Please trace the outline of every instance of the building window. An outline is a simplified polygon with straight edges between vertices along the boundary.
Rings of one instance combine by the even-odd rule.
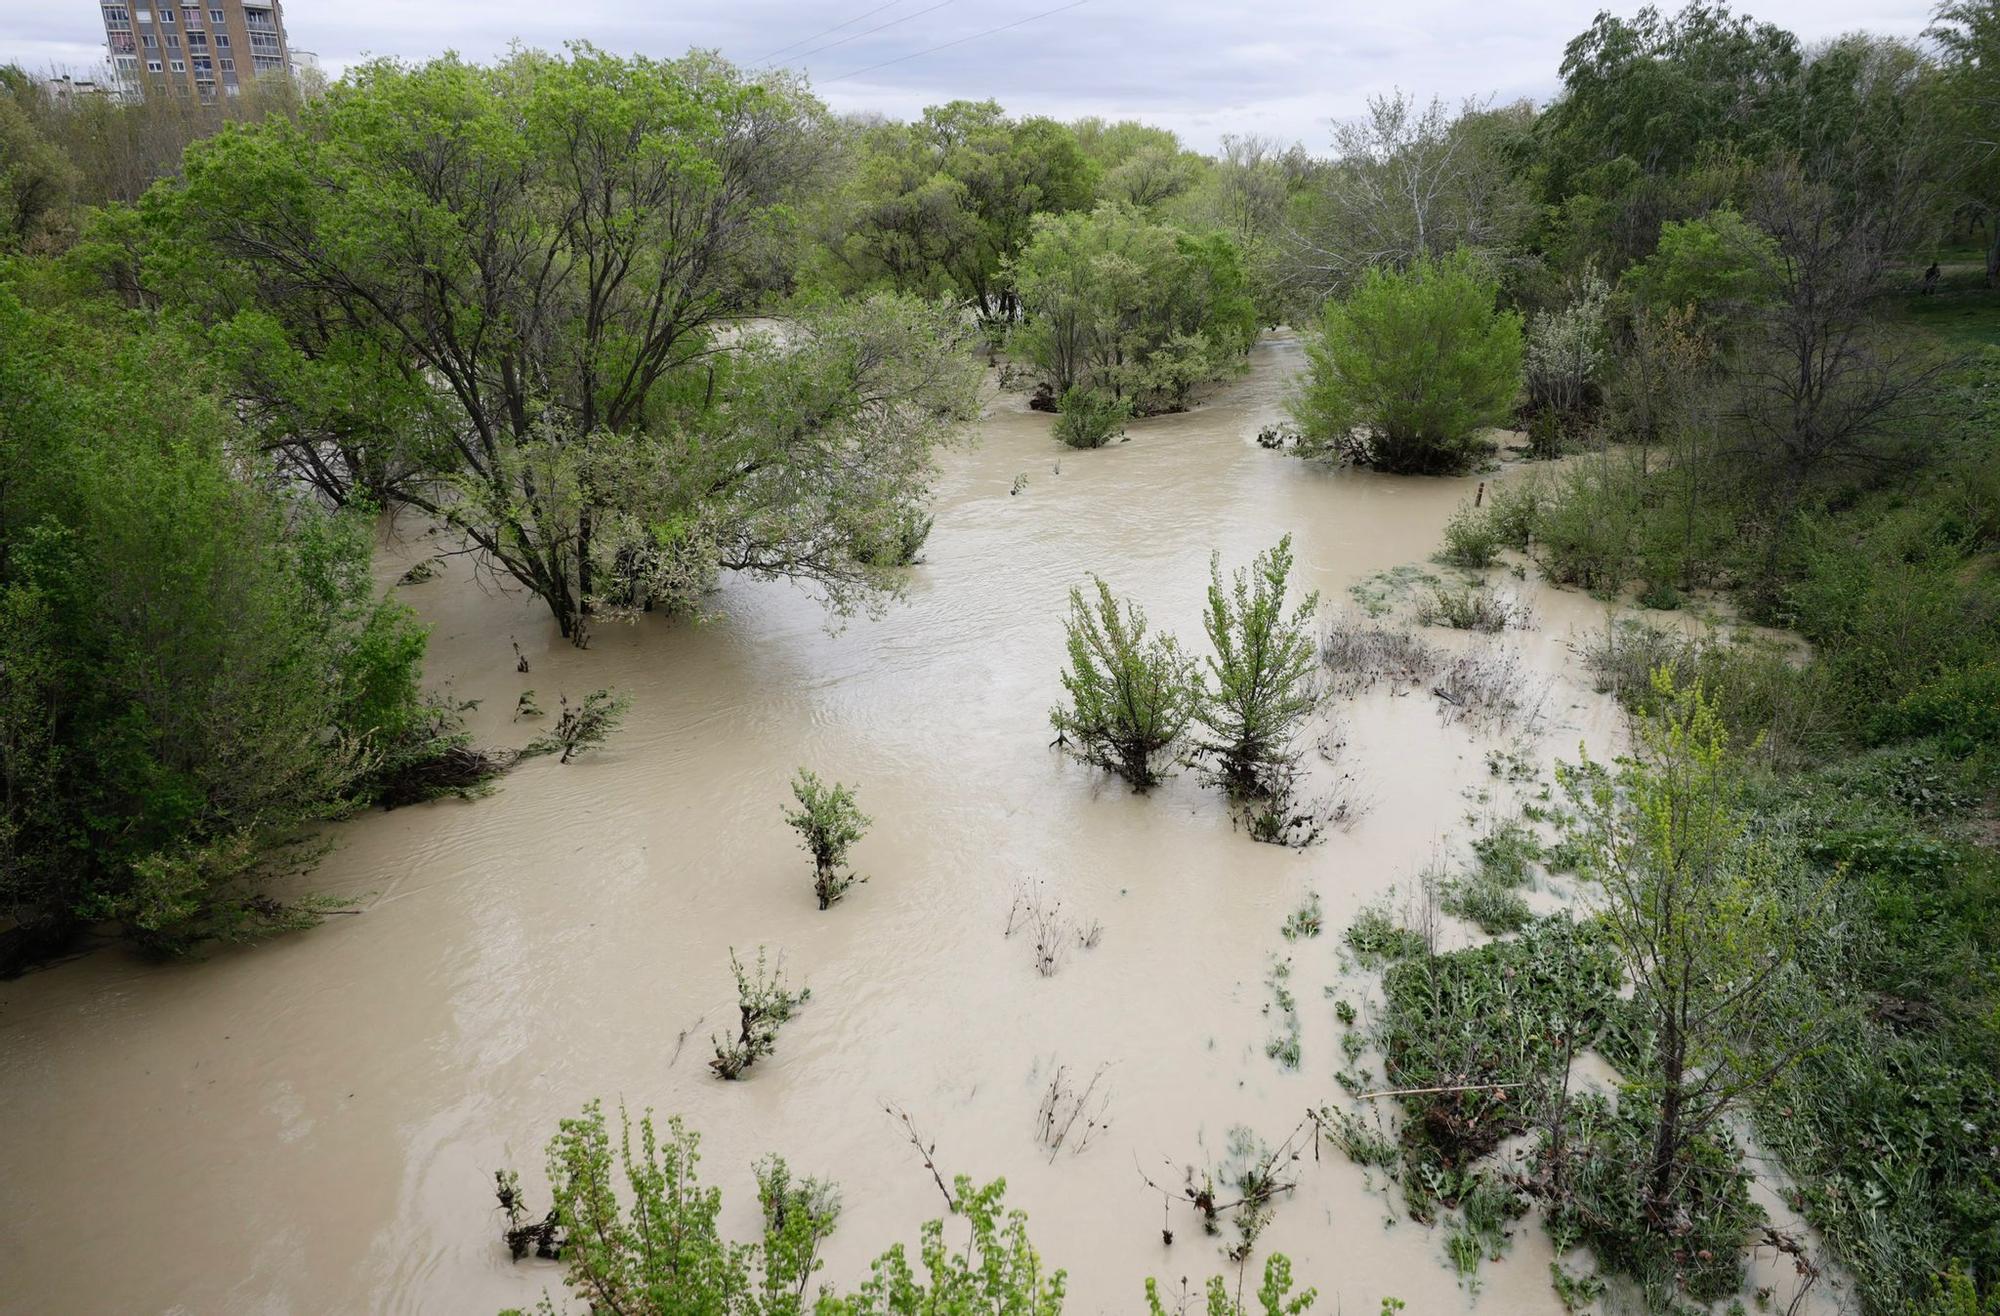
[[[220,9],[210,9],[209,16],[212,24],[220,26],[226,22],[225,12]]]
[[[161,24],[166,25],[172,25],[175,21],[175,12],[171,9],[161,9],[158,14],[158,19]]]
[[[170,70],[177,73],[185,72],[185,62],[180,59],[173,59],[169,61]]]
[[[214,36],[214,40],[213,44],[220,49],[227,49],[230,45],[230,41],[227,34],[218,32]]]
[[[129,25],[130,16],[128,8],[122,6],[105,6],[103,12],[107,23]]]
[[[187,38],[188,46],[192,49],[205,49],[207,45],[207,33],[197,31],[189,33]]]
[[[156,59],[147,60],[147,68],[150,73],[160,73],[163,67],[161,61]]]
[[[240,88],[235,83],[228,83],[224,88],[226,95],[231,96],[237,96],[240,92]]]
[[[141,41],[144,47],[150,50],[158,48],[158,40],[156,36],[150,33],[146,33],[141,35]]]
[[[151,21],[152,17],[152,13],[150,9],[140,8],[133,11],[138,22],[143,23]]]
[[[165,35],[165,44],[168,49],[176,49],[180,48],[180,39],[178,35],[170,33]]]
[[[228,57],[220,57],[219,62],[220,70],[224,72],[233,72],[235,66],[232,58]]]
[[[284,62],[283,58],[258,56],[253,58],[254,70],[258,72],[278,71],[284,68]]]

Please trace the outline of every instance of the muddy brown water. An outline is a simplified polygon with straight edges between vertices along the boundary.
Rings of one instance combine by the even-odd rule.
[[[1256,446],[1300,357],[1282,334],[1257,347],[1249,375],[1199,411],[1134,425],[1131,443],[1071,453],[1010,396],[942,464],[935,531],[903,603],[838,629],[796,588],[730,580],[701,625],[656,618],[601,628],[587,653],[567,647],[534,601],[470,581],[462,562],[404,594],[434,626],[429,676],[480,704],[472,723],[482,742],[521,744],[535,728],[510,721],[517,694],[532,687],[543,707],[607,684],[633,697],[631,719],[608,748],[568,766],[531,761],[488,798],[372,814],[341,824],[313,886],[354,899],[360,912],[306,934],[163,967],[106,952],[0,986],[0,1309],[25,1312],[489,1312],[562,1289],[554,1266],[506,1259],[490,1190],[494,1168],[519,1167],[539,1210],[545,1139],[591,1096],[687,1117],[735,1233],[756,1229],[750,1163],[766,1151],[841,1184],[845,1206],[823,1278],[850,1286],[875,1254],[939,1213],[941,1199],[884,1103],[909,1111],[948,1173],[1004,1177],[1048,1263],[1068,1269],[1072,1312],[1140,1311],[1146,1275],[1168,1286],[1228,1269],[1220,1247],[1179,1207],[1163,1246],[1161,1199],[1141,1181],[1221,1159],[1237,1125],[1275,1143],[1334,1088],[1340,1031],[1326,987],[1367,1007],[1369,975],[1344,970],[1339,933],[1354,915],[1470,836],[1469,815],[1511,811],[1518,788],[1494,781],[1486,751],[1525,747],[1536,762],[1617,748],[1620,716],[1579,674],[1570,645],[1607,616],[1591,598],[1500,578],[1534,609],[1537,627],[1505,637],[1549,692],[1536,734],[1445,724],[1434,697],[1373,692],[1335,705],[1347,733],[1343,762],[1375,805],[1354,828],[1303,854],[1249,842],[1217,796],[1184,776],[1142,799],[1048,750],[1066,591],[1095,570],[1197,649],[1209,551],[1233,566],[1292,531],[1303,581],[1340,607],[1351,583],[1429,555],[1449,512],[1477,483],[1321,471]],[[1413,1312],[1552,1312],[1548,1245],[1530,1220],[1472,1294],[1448,1270],[1441,1232],[1401,1222],[1361,1172],[1330,1150],[1305,1159],[1261,1246],[1288,1252],[1325,1312],[1373,1313],[1392,1294]],[[779,817],[796,765],[851,783],[876,823],[855,854],[869,881],[827,914],[815,909],[808,863]],[[768,944],[813,997],[745,1082],[717,1082],[704,1063],[733,1012],[727,950]],[[1053,1066],[1105,1071],[1111,1127],[1079,1155],[1050,1156],[1035,1141],[1036,1109]],[[1036,880],[1104,932],[1043,978],[1023,937],[1002,936],[1015,888]],[[1288,1072],[1267,1055],[1270,962],[1285,954],[1302,1021],[1302,1065]],[[1325,903],[1326,935],[1288,945],[1278,928],[1311,891]],[[431,547],[416,535],[384,552],[385,581]],[[1783,1282],[1763,1259],[1754,1282]],[[533,664],[517,674],[510,637]]]

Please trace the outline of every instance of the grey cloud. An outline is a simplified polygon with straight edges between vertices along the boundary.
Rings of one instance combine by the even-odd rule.
[[[1225,132],[1254,132],[1322,146],[1330,120],[1359,113],[1370,94],[1400,87],[1424,96],[1545,97],[1555,89],[1563,45],[1591,20],[1601,0],[1402,0],[1384,7],[1278,0],[1254,7],[1185,0],[1096,0],[1048,18],[926,54],[920,52],[1053,7],[1059,0],[961,0],[814,55],[808,50],[929,7],[937,0],[899,0],[892,7],[789,52],[834,108],[904,115],[952,97],[997,99],[1017,113],[1145,118],[1180,132],[1195,147],[1211,149]],[[747,63],[873,8],[874,0],[741,0],[737,3],[652,5],[636,0],[438,0],[427,6],[380,0],[294,0],[284,8],[294,46],[315,52],[331,73],[372,54],[418,59],[451,48],[478,59],[497,55],[513,41],[548,47],[579,36],[609,49],[665,55],[704,45]],[[0,24],[0,58],[34,67],[93,67],[103,55],[95,7],[75,0],[48,6],[21,2]],[[1768,0],[1749,9],[1814,41],[1859,28],[1913,38],[1927,22],[1930,0]]]

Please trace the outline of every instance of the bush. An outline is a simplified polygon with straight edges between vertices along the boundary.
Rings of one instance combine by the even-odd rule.
[[[407,609],[379,594],[369,571],[373,529],[365,508],[338,514],[238,478],[240,423],[175,333],[118,308],[43,309],[14,266],[0,265],[0,781],[0,968],[55,950],[85,922],[109,922],[153,951],[181,953],[210,938],[243,939],[311,924],[327,905],[273,898],[266,878],[308,865],[317,848],[294,845],[313,823],[369,799],[376,771],[423,736],[430,722],[418,686],[426,634]]]
[[[566,696],[560,697],[558,722],[552,731],[534,739],[522,751],[523,757],[559,753],[559,763],[568,765],[577,755],[601,746],[617,730],[630,706],[630,698],[607,689],[589,692],[577,705],[569,705]]]
[[[1054,429],[1054,436],[1072,448],[1086,449],[1102,447],[1112,439],[1124,433],[1125,423],[1130,414],[1129,404],[1107,392],[1095,388],[1075,386],[1063,393]]]
[[[1442,259],[1423,258],[1405,272],[1372,268],[1347,300],[1327,303],[1319,333],[1307,344],[1308,369],[1304,386],[1289,405],[1302,430],[1301,454],[1357,455],[1364,462],[1390,472],[1433,474],[1463,471],[1489,449],[1478,432],[1506,420],[1522,385],[1522,335],[1519,315],[1495,310],[1499,286],[1479,273],[1469,253]]]
[[[1482,569],[1493,564],[1502,545],[1501,536],[1491,517],[1472,506],[1469,501],[1460,503],[1446,523],[1443,531],[1444,545],[1435,557],[1442,563],[1468,569]]]
[[[1135,603],[1127,601],[1122,608],[1103,579],[1092,577],[1097,599],[1087,603],[1082,588],[1072,589],[1066,639],[1070,666],[1061,678],[1070,703],[1051,710],[1050,719],[1062,748],[1080,761],[1118,773],[1137,791],[1147,791],[1159,778],[1159,760],[1179,744],[1201,703],[1199,674],[1170,635],[1147,635],[1146,619]]]
[[[863,835],[872,821],[858,810],[851,789],[838,783],[827,786],[814,773],[800,767],[791,788],[799,809],[786,811],[785,820],[799,834],[801,845],[813,858],[815,866],[814,891],[821,910],[826,910],[856,883],[868,880],[851,872],[839,872],[846,863],[849,850]]]
[[[781,965],[775,968],[769,966],[765,949],[760,945],[754,970],[745,968],[732,947],[728,953],[737,991],[739,1014],[739,1034],[727,1043],[719,1037],[712,1038],[715,1054],[710,1066],[719,1078],[735,1080],[759,1059],[774,1053],[777,1031],[811,995],[809,987],[793,993],[784,983]]]
[[[1197,718],[1207,734],[1198,748],[1213,764],[1216,777],[1238,798],[1289,793],[1272,789],[1288,772],[1296,756],[1290,745],[1297,728],[1319,703],[1320,692],[1312,622],[1319,598],[1309,592],[1287,616],[1285,602],[1292,562],[1291,540],[1288,534],[1268,553],[1260,553],[1248,572],[1238,570],[1229,586],[1222,579],[1219,554],[1212,559],[1205,627],[1215,653],[1207,661],[1213,687],[1204,690]]]

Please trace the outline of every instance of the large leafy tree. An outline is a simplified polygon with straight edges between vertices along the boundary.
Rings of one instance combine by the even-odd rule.
[[[929,450],[970,405],[954,328],[941,316],[901,304],[806,313],[783,347],[743,351],[731,326],[785,278],[791,205],[818,171],[823,118],[817,103],[784,78],[752,79],[708,54],[668,61],[610,56],[580,43],[560,57],[526,50],[491,68],[446,57],[418,66],[366,64],[299,117],[221,136],[190,151],[184,183],[149,197],[158,285],[183,297],[236,368],[234,382],[279,467],[341,500],[361,489],[408,503],[451,525],[497,566],[545,600],[563,633],[581,641],[593,606],[671,598],[722,565],[808,579],[845,607],[884,582],[860,558],[881,541],[881,525],[922,497]]]
[[[955,296],[989,321],[1010,319],[1017,303],[1007,264],[1029,238],[1035,216],[1087,208],[1092,201],[1097,170],[1069,128],[1046,118],[1008,119],[995,102],[956,101],[927,109],[917,123],[877,125],[859,133],[850,150],[850,175],[829,207],[824,242],[837,283],[854,288],[877,286]]]
[[[1194,386],[1230,370],[1254,341],[1258,317],[1236,245],[1225,233],[1194,237],[1175,227],[1150,221],[1129,206],[1109,202],[1091,212],[1038,216],[1033,237],[1011,267],[1024,315],[1011,344],[1058,396],[1078,387],[1098,390],[1146,409],[1182,405]]]
[[[1939,6],[1930,35],[1943,52],[1945,76],[1945,122],[1961,153],[1959,173],[1972,200],[1987,216],[1990,238],[1986,261],[1987,284],[2000,280],[2000,4],[1993,0],[1962,0]]]

